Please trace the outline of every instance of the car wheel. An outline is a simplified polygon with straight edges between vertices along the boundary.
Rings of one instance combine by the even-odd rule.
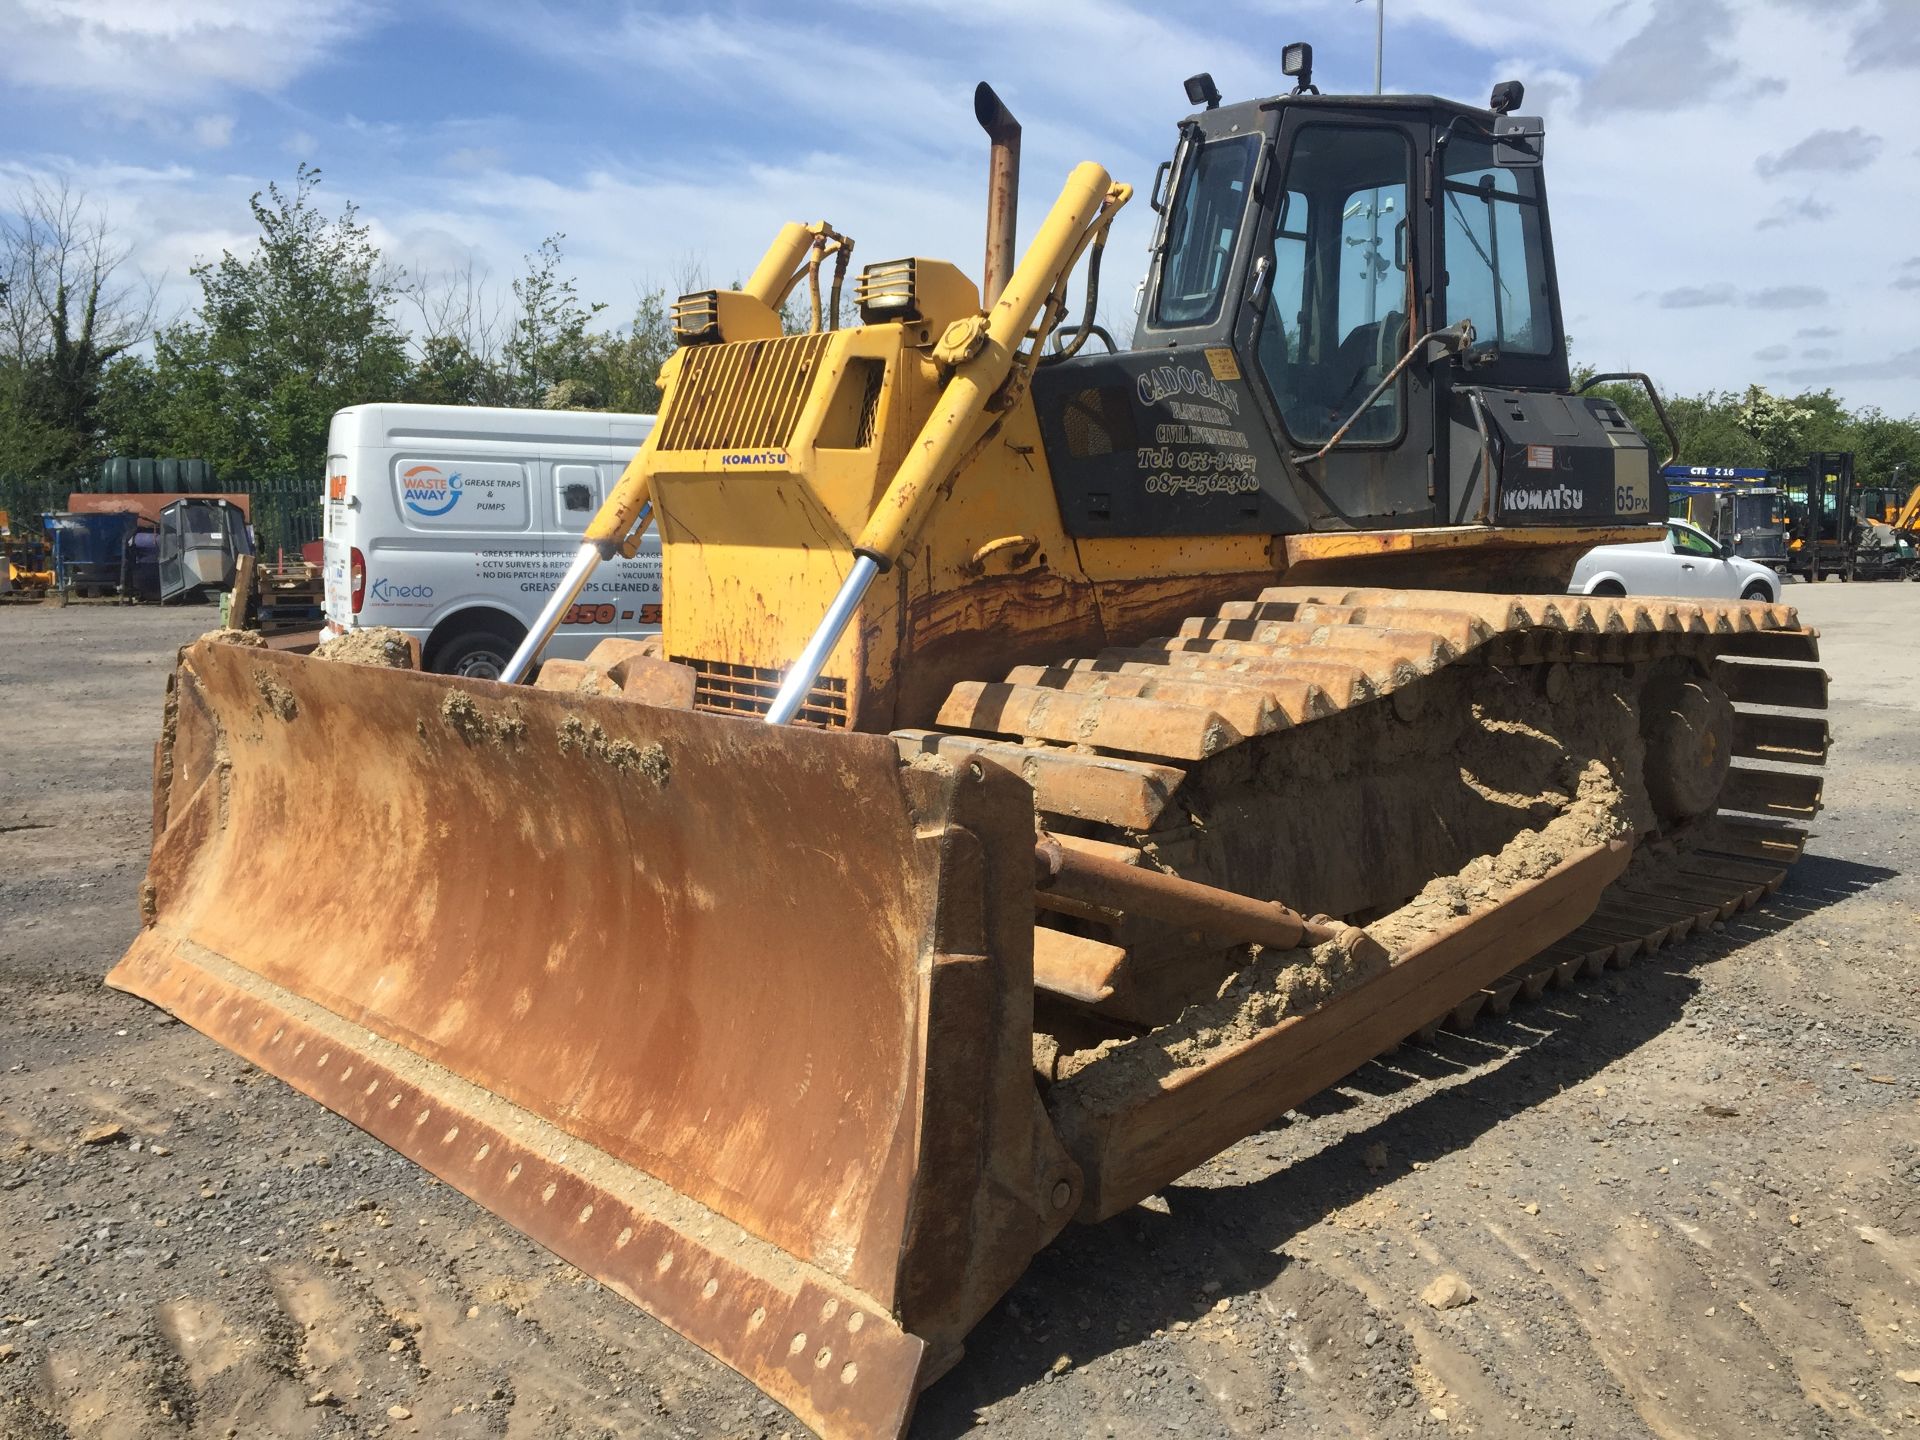
[[[1626,596],[1626,591],[1623,585],[1614,581],[1605,581],[1596,585],[1589,593],[1595,597],[1619,598]]]
[[[499,680],[519,643],[500,631],[479,629],[458,634],[438,649],[429,668],[437,673],[492,680]]]
[[[1773,603],[1773,593],[1764,581],[1755,580],[1744,589],[1741,596],[1742,600],[1768,603]]]

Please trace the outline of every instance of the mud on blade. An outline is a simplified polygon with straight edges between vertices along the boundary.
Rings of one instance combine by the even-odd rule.
[[[109,981],[153,1001],[391,1144],[733,1366],[817,1429],[846,1437],[900,1433],[917,1389],[957,1354],[959,1339],[1074,1210],[1080,1177],[1046,1125],[1030,1076],[1032,802],[1026,785],[987,766],[903,768],[888,738],[788,731],[637,704],[357,667],[202,642],[183,656],[156,765],[156,841],[143,902],[147,926]]]

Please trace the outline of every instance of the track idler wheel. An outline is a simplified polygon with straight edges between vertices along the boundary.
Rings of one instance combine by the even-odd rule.
[[[1641,730],[1645,748],[1644,777],[1650,802],[1661,819],[1680,822],[1712,811],[1727,777],[1732,756],[1733,705],[1725,693],[1712,679],[1697,675],[1656,677],[1641,694]]]

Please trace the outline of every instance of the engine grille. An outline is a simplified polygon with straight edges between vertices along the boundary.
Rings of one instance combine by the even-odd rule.
[[[691,347],[683,352],[682,368],[661,424],[658,451],[779,450],[788,445],[831,335],[824,333]]]
[[[780,687],[783,673],[771,669],[686,657],[673,657],[675,663],[688,666],[696,673],[695,708],[713,713],[740,715],[765,715]],[[849,725],[848,685],[844,678],[821,676],[794,718],[796,723],[846,730]]]

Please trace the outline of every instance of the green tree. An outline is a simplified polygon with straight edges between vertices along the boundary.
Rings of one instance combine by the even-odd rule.
[[[404,335],[393,314],[402,278],[386,264],[350,202],[334,220],[323,217],[316,200],[322,172],[302,163],[289,190],[273,184],[249,201],[260,235],[254,249],[193,267],[203,293],[196,317],[162,332],[155,348],[156,420],[175,452],[204,456],[229,473],[321,475],[330,417],[346,405],[400,398],[409,372]]]
[[[65,183],[35,183],[20,191],[0,211],[0,471],[66,483],[77,478],[102,452],[102,407],[107,371],[148,334],[152,309],[152,286],[125,276],[128,248],[116,239],[104,212],[94,209],[84,194]]]
[[[661,397],[657,381],[661,367],[677,346],[669,318],[670,297],[662,290],[643,295],[637,303],[634,316],[625,328],[592,335],[581,375],[603,408],[626,413],[653,413],[659,409]]]
[[[1856,476],[1873,483],[1911,486],[1920,482],[1920,419],[1891,417],[1873,406],[1852,415],[1852,449],[1856,456]]]
[[[1738,424],[1759,447],[1766,468],[1778,471],[1793,469],[1802,464],[1813,446],[1809,440],[1817,428],[1826,429],[1831,416],[1797,398],[1777,397],[1761,385],[1750,385],[1737,407]]]
[[[526,257],[527,271],[511,285],[516,304],[503,352],[509,403],[526,406],[546,405],[550,388],[564,381],[585,383],[594,341],[587,327],[605,307],[604,303],[585,304],[579,299],[576,279],[562,274],[561,232],[544,238],[536,252]]]
[[[497,403],[502,384],[497,369],[475,353],[455,335],[441,335],[428,338],[420,346],[421,354],[407,382],[406,399],[415,403],[471,406]]]
[[[147,359],[134,353],[118,357],[103,373],[98,414],[100,429],[100,450],[102,455],[152,456],[180,454],[166,430],[161,411],[161,393],[154,368]]]

